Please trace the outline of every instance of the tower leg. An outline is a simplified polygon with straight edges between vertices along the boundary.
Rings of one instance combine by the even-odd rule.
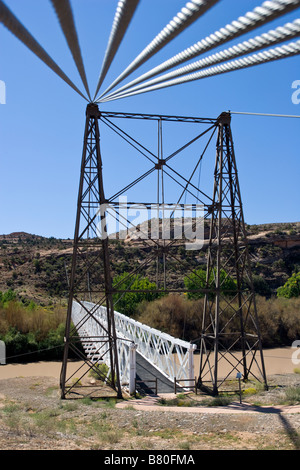
[[[118,399],[122,397],[118,360],[117,341],[114,319],[114,309],[112,295],[112,283],[108,245],[108,241],[105,231],[105,200],[100,149],[98,119],[99,110],[96,105],[88,104],[86,114],[86,120],[80,178],[71,271],[69,283],[69,295],[65,334],[65,344],[60,379],[61,395],[64,399],[67,394],[77,392],[84,376],[93,370],[98,378],[116,391]],[[71,356],[81,361],[78,371],[80,375],[79,379],[67,378],[68,362]],[[103,370],[107,371],[108,366],[111,372],[105,374]],[[78,311],[82,312],[79,316],[74,313]]]
[[[252,278],[241,196],[230,124],[231,120],[230,114],[222,113],[218,120],[218,132],[214,182],[213,200],[210,210],[210,234],[208,243],[207,258],[206,294],[204,300],[200,346],[200,370],[198,382],[198,386],[210,390],[213,395],[217,395],[221,387],[229,377],[236,377],[237,372],[241,372],[244,380],[248,380],[249,375],[263,382],[267,389],[267,383]],[[221,374],[221,366],[227,371]]]

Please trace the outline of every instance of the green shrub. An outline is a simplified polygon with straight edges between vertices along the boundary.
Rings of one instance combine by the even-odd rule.
[[[269,285],[263,277],[257,275],[253,275],[253,284],[254,290],[257,295],[268,297],[270,296],[272,292],[270,287]]]
[[[232,397],[226,396],[217,396],[211,399],[205,399],[200,402],[199,401],[199,405],[204,406],[214,407],[215,406],[228,406],[231,402],[232,404]]]
[[[38,341],[36,332],[31,332],[24,334],[12,327],[9,328],[8,332],[4,335],[0,336],[0,339],[4,341],[6,345],[6,350],[7,362],[13,363],[14,362],[30,362],[40,360],[57,360],[62,358],[64,330],[64,325],[60,325],[56,330],[50,332],[43,340]]]
[[[203,307],[204,303],[203,299],[194,300],[190,300],[185,296],[171,294],[151,302],[142,302],[137,308],[137,319],[141,322],[176,337],[189,341],[193,341],[200,336],[201,331]],[[272,297],[269,299],[257,296],[256,300],[259,324],[263,347],[271,347],[290,346],[295,339],[300,338],[300,324],[299,320],[300,302],[300,298],[293,298],[289,299]],[[222,312],[220,316],[220,329],[224,329],[223,345],[226,345],[226,337],[230,338],[230,333],[238,331],[240,327],[238,314],[232,319],[232,309],[233,301],[229,306],[224,299],[220,304]]]
[[[144,302],[138,306],[137,312],[139,321],[152,327],[178,338],[184,339],[188,341],[197,338],[199,335],[199,325],[201,325],[201,315],[203,307],[203,300],[190,300],[186,299],[182,296],[175,294],[171,294],[151,302]]]
[[[243,397],[244,396],[250,396],[256,394],[257,392],[256,388],[252,387],[250,387],[244,390],[242,390]]]
[[[160,296],[156,291],[156,284],[152,282],[147,278],[143,278],[139,275],[130,276],[126,271],[113,279],[113,286],[116,290],[125,291],[127,292],[117,292],[112,296],[115,304],[115,309],[120,312],[129,316],[134,316],[138,305],[144,301],[151,301]]]
[[[300,387],[290,387],[286,389],[285,393],[285,397],[283,400],[285,404],[294,405],[299,404],[300,402]]]
[[[286,298],[299,297],[300,295],[300,272],[296,273],[293,273],[292,275],[283,286],[278,288],[277,291],[277,296]]]
[[[98,364],[94,365],[90,372],[90,375],[96,379],[101,380],[105,379],[108,373],[109,369],[109,367],[104,363],[100,364]]]
[[[210,288],[210,289],[215,287],[215,278],[213,270],[207,283],[206,278],[206,270],[202,269],[198,269],[193,271],[193,272],[184,278],[184,284],[187,290],[187,295],[189,299],[198,299],[203,298],[205,294],[204,290]],[[229,295],[233,296],[236,291],[236,281],[229,276],[227,274],[224,270],[220,270],[220,288],[223,295]],[[210,298],[213,298],[214,294],[210,294]]]
[[[0,340],[4,341],[6,345],[6,354],[8,362],[18,362],[53,359],[61,359],[63,349],[66,313],[64,309],[60,307],[47,309],[37,305],[33,302],[28,302],[26,306],[21,302],[17,302],[15,293],[12,290],[5,293],[1,293],[0,318]]]
[[[11,289],[10,289],[3,293],[0,290],[0,305],[4,305],[11,301],[16,300],[16,293]]]

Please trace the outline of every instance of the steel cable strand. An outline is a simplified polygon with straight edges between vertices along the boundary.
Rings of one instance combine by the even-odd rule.
[[[88,101],[86,97],[83,94],[69,78],[60,68],[48,54],[10,10],[4,3],[2,0],[0,0],[0,22],[15,36],[25,45],[41,60],[53,71],[73,89],[81,96]]]
[[[159,83],[208,67],[245,55],[251,52],[255,52],[270,46],[293,39],[300,36],[300,19],[296,19],[293,23],[289,23],[261,35],[255,37],[212,55],[192,63],[156,78],[132,87],[127,90],[127,92],[132,92]],[[106,96],[107,100],[111,97],[117,97],[122,94],[120,89],[118,93]]]
[[[95,99],[98,92],[102,84],[111,64],[124,36],[133,16],[138,5],[140,0],[119,0],[115,14],[106,50],[101,69],[94,98]]]
[[[107,100],[103,99],[103,101],[109,101],[124,98],[138,94],[157,90],[163,88],[181,84],[230,72],[243,69],[257,65],[295,56],[300,54],[300,40],[282,46],[255,54],[249,56],[245,58],[237,59],[236,60],[204,70],[171,80],[155,85],[143,88],[143,89],[133,92],[128,91],[115,97],[107,98]]]
[[[300,115],[289,115],[283,114],[265,113],[246,112],[230,111],[231,114],[240,115],[260,116],[263,117],[270,117],[289,118],[300,118]]]
[[[81,52],[78,37],[76,30],[72,9],[69,0],[50,0],[54,8],[63,32],[70,50],[79,73],[88,96],[91,101],[91,99],[87,79],[84,66]]]
[[[104,92],[101,96],[107,93],[130,74],[160,50],[173,39],[177,36],[202,15],[221,0],[190,0],[181,10],[144,49],[115,80]]]
[[[203,39],[186,49],[182,51],[140,76],[130,82],[109,95],[107,97],[125,90],[148,79],[198,56],[245,34],[285,14],[294,10],[300,6],[300,0],[273,0],[263,2],[261,6],[256,8],[252,11],[245,14],[219,30]],[[105,92],[100,97],[104,96]]]

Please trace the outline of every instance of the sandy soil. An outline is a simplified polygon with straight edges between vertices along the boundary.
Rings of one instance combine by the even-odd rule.
[[[124,450],[128,451],[137,450],[182,450],[186,452],[204,450],[300,450],[300,410],[281,410],[269,404],[273,402],[275,390],[261,394],[256,399],[262,400],[264,395],[269,405],[252,408],[250,403],[243,403],[243,411],[237,402],[225,407],[195,408],[160,406],[159,410],[154,404],[137,409],[135,404],[144,400],[127,399],[119,402],[113,407],[111,402],[105,401],[60,400],[57,377],[20,377],[0,380],[0,450],[105,450],[109,451]],[[275,395],[283,393],[284,388],[293,384],[299,386],[299,374],[288,374],[274,378],[281,381]],[[97,453],[97,459],[101,461],[102,454]]]
[[[233,401],[230,405],[219,407],[196,406],[188,407],[158,406],[158,402],[151,397],[143,399],[125,398],[115,403],[105,399],[100,401],[60,400],[59,381],[61,362],[43,362],[24,364],[10,364],[0,366],[0,450],[126,450],[252,450],[300,450],[300,410],[299,403],[290,406],[279,405],[287,387],[300,387],[300,375],[292,372],[298,366],[292,363],[292,355],[295,350],[291,348],[265,350],[265,359],[268,378],[273,385],[269,391],[263,391],[256,395],[245,397],[242,404]],[[78,363],[69,364],[69,373],[73,367],[75,372],[78,368]],[[194,401],[202,397],[197,396],[189,398]]]

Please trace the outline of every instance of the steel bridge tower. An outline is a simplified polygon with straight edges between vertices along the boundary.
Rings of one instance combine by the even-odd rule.
[[[165,195],[166,176],[172,169],[171,158],[181,152],[191,144],[209,135],[208,144],[217,133],[216,156],[214,175],[213,196],[208,196],[188,178],[181,186],[181,199],[185,191],[199,191],[204,209],[204,218],[210,225],[209,236],[204,245],[207,257],[206,278],[205,286],[196,290],[205,297],[199,325],[200,365],[197,387],[216,396],[226,385],[226,379],[240,371],[245,382],[251,376],[267,385],[258,321],[241,197],[231,129],[231,113],[223,113],[216,119],[100,112],[96,104],[88,104],[86,114],[86,123],[79,190],[71,273],[69,282],[70,288],[65,339],[65,345],[61,376],[61,389],[62,397],[75,392],[80,381],[71,384],[67,376],[68,359],[74,355],[84,363],[82,377],[91,369],[116,392],[118,397],[122,396],[118,361],[117,334],[115,328],[113,295],[130,293],[130,287],[113,287],[109,242],[106,233],[106,208],[113,198],[105,198],[103,186],[102,163],[100,151],[98,119],[102,121],[136,148],[140,147],[144,156],[147,149],[118,126],[114,126],[109,118],[157,120],[157,138],[158,146],[157,157],[151,155],[152,169],[126,186],[124,190],[134,187],[139,181],[144,180],[153,172],[157,172],[160,194]],[[178,263],[176,240],[160,240],[149,235],[145,243],[147,259],[142,265],[156,264],[156,290],[163,295],[171,293],[183,294],[188,292],[182,281],[175,289],[169,279],[167,269],[169,260]],[[167,157],[163,155],[163,136],[162,125],[163,121],[188,122],[210,127]],[[78,331],[88,321],[100,322],[94,314],[99,306],[106,306],[106,321],[101,326],[104,336],[79,338]],[[74,300],[84,308],[86,315],[79,325],[72,325],[72,310]],[[87,345],[91,345],[98,354],[98,361],[92,363],[83,352]],[[105,376],[99,366],[107,357],[110,365],[109,377]],[[193,172],[194,173],[208,148],[206,144]],[[186,259],[187,273],[193,272]],[[224,371],[224,363],[226,373],[220,376],[221,364]],[[120,209],[115,202],[116,213]],[[150,291],[145,287],[145,294]]]
[[[100,149],[98,120],[99,112],[97,105],[89,104],[86,110],[86,119],[78,199],[71,272],[69,283],[69,296],[66,325],[64,353],[60,379],[61,393],[62,398],[80,388],[81,379],[90,371],[94,371],[96,375],[116,391],[118,399],[122,397],[119,375],[119,370],[114,317],[114,309],[112,297],[112,281],[110,269],[110,257],[107,237],[103,236],[105,229],[105,200]],[[106,321],[99,325],[105,333],[102,337],[79,337],[78,332],[79,328],[84,328],[84,323],[91,320],[99,324],[99,320],[94,315],[100,305],[106,306]],[[78,372],[82,369],[80,377],[73,378],[74,372],[68,379],[67,374],[68,360],[70,356],[83,361],[84,365],[79,367]],[[77,324],[72,324],[72,315],[73,301],[79,303],[86,313],[85,317]],[[92,362],[87,358],[81,346],[92,346],[98,354],[98,360]],[[108,378],[100,367],[108,355],[110,366],[110,373]],[[91,301],[90,308],[85,301]]]

